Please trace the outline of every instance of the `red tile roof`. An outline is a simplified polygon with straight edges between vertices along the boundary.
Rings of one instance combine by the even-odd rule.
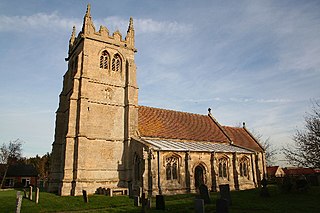
[[[207,115],[203,115],[169,110],[149,107],[143,106],[139,106],[138,115],[138,129],[141,137],[150,137],[168,139],[177,139],[197,141],[224,142],[229,142],[228,138],[227,138],[223,132],[215,122],[213,122],[212,118]]]
[[[236,127],[232,127],[224,126],[224,129],[227,134],[234,143],[234,144],[239,146],[242,147],[248,148],[255,151],[263,151],[262,147],[256,141],[245,128]]]
[[[271,167],[267,167],[267,174],[271,176],[275,176],[275,174],[277,170],[279,167],[280,166],[269,166]]]
[[[284,171],[286,175],[301,175],[314,174],[316,173],[314,169],[310,168],[284,168],[283,171]]]

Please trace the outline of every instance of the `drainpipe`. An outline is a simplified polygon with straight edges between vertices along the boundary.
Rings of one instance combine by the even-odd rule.
[[[161,152],[157,151],[157,157],[158,171],[158,186],[159,194],[162,195],[161,185],[160,180],[160,153]]]

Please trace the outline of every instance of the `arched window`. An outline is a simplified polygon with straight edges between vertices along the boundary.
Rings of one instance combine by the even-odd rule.
[[[226,158],[221,158],[219,161],[219,177],[224,178],[228,178],[228,163]]]
[[[248,165],[249,167],[248,163],[248,160],[246,158],[242,158],[239,162],[240,174],[241,177],[248,177]]]
[[[169,180],[174,180],[178,179],[178,158],[173,156],[166,158],[166,179]]]
[[[121,71],[121,59],[119,55],[117,54],[115,54],[112,60],[112,71],[116,71],[117,72]]]
[[[104,50],[101,55],[100,58],[100,67],[101,69],[105,69],[108,70],[109,68],[109,55],[107,51],[105,50]]]

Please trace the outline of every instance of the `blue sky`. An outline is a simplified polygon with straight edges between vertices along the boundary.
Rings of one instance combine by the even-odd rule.
[[[130,16],[133,16],[136,35],[136,61],[138,72],[139,96],[139,104],[144,105],[203,114],[207,114],[207,107],[212,108],[212,113],[222,125],[236,126],[245,121],[248,128],[260,133],[277,147],[292,143],[292,139],[295,129],[303,127],[303,117],[310,108],[312,99],[320,100],[320,1],[194,1],[190,0],[162,1],[149,0],[139,1],[56,1],[34,0],[25,1],[4,0],[0,2],[0,127],[0,143],[19,138],[25,141],[23,148],[24,155],[29,156],[50,152],[54,136],[55,114],[58,104],[58,97],[62,88],[62,77],[68,67],[64,59],[67,55],[68,42],[74,24],[80,30],[87,3],[91,3],[91,12],[96,28],[103,24],[112,32],[118,29],[125,35]]]

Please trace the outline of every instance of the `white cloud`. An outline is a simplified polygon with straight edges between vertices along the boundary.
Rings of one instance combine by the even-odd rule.
[[[11,16],[1,15],[0,18],[0,31],[7,32],[13,31],[24,32],[30,30],[45,30],[52,29],[57,30],[66,29],[70,29],[73,25],[80,26],[80,20],[78,19],[65,18],[60,16],[57,12],[54,12],[50,14],[42,13],[38,13],[28,16]]]
[[[20,32],[28,30],[40,30],[55,29],[53,30],[69,29],[74,25],[80,30],[82,23],[82,19],[68,18],[61,16],[58,12],[54,12],[50,14],[42,13],[38,13],[28,16],[12,16],[0,15],[0,31],[5,32],[17,31]],[[186,33],[192,31],[192,26],[174,21],[173,22],[167,21],[157,21],[150,18],[144,19],[138,18],[134,20],[134,26],[138,34],[151,33],[163,33],[167,34],[180,33]],[[93,19],[97,31],[100,25],[106,26],[108,28],[113,32],[119,29],[123,33],[125,33],[128,27],[129,19],[127,20],[117,16],[113,16],[102,19]]]

